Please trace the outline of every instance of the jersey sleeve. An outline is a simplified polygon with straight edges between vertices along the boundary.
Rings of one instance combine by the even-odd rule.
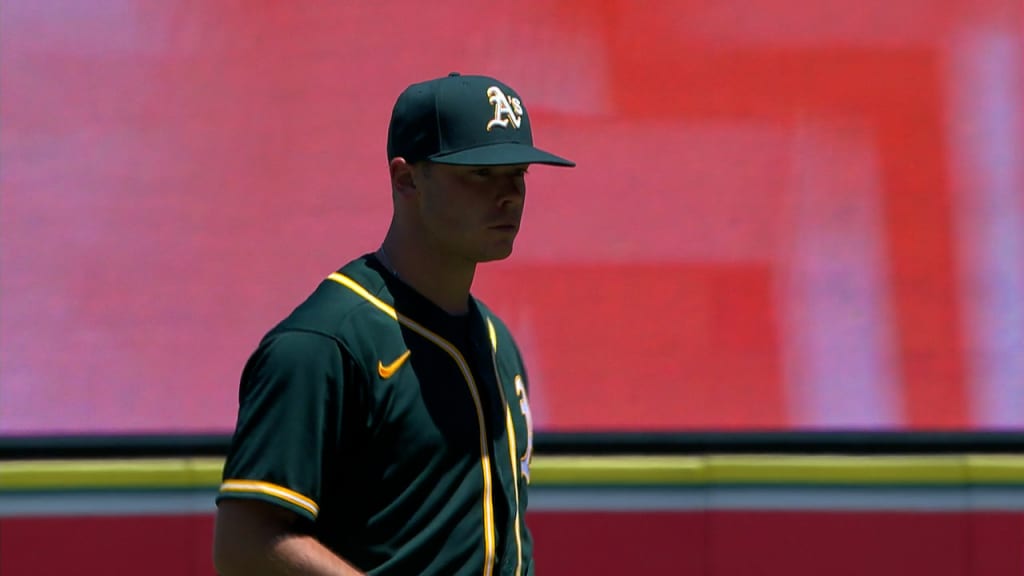
[[[264,340],[246,363],[239,388],[239,407],[236,426],[225,465],[217,501],[228,498],[256,499],[282,506],[313,522],[319,513],[325,455],[333,451],[337,440],[333,435],[342,413],[344,362],[341,349],[333,339],[320,334],[296,331],[279,333]]]

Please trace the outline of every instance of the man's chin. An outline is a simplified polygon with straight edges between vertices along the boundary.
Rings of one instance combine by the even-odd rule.
[[[477,262],[481,263],[497,261],[507,259],[512,254],[513,250],[511,244],[507,247],[497,248],[483,253],[478,257]]]

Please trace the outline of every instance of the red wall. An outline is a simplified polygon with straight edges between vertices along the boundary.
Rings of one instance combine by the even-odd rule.
[[[1024,512],[983,512],[961,513],[857,512],[549,512],[534,512],[527,518],[535,537],[538,574],[673,574],[703,576],[820,576],[825,573],[834,576],[1019,576],[1024,570]],[[211,576],[212,516],[200,515],[171,517],[13,518],[0,519],[0,575],[20,576],[145,574],[149,576]]]
[[[329,273],[353,256],[376,249],[391,215],[384,152],[386,127],[395,96],[410,82],[457,71],[497,75],[519,90],[534,120],[536,143],[578,161],[576,170],[533,169],[523,230],[510,261],[482,267],[474,290],[505,318],[519,340],[531,374],[534,421],[540,430],[879,428],[892,429],[1024,427],[1023,366],[1015,353],[1024,315],[1024,206],[1021,0],[775,0],[725,1],[521,0],[515,3],[385,2],[226,3],[185,1],[93,0],[71,10],[66,0],[6,0],[0,25],[2,202],[0,213],[0,434],[228,432],[234,423],[239,372],[260,336]]]

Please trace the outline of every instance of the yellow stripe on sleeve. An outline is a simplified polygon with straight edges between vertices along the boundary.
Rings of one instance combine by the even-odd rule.
[[[490,318],[487,318],[487,324],[489,335],[490,341],[492,345],[492,349],[496,354],[497,348],[497,338],[496,331],[492,322]]]
[[[336,272],[329,275],[327,278],[346,287],[388,315],[393,319],[397,320],[398,316],[394,308],[390,305],[369,293],[365,288],[350,278],[342,274]]]
[[[233,479],[228,479],[221,484],[220,492],[228,494],[261,494],[270,496],[299,507],[309,512],[315,519],[318,514],[320,508],[313,500],[299,493],[272,483],[260,481]]]

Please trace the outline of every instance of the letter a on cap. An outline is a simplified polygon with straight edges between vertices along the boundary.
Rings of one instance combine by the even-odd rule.
[[[495,86],[491,86],[487,91],[488,100],[494,107],[494,118],[487,123],[486,130],[489,131],[496,126],[507,128],[509,123],[517,130],[520,126],[523,113],[520,100],[514,97],[509,99],[499,87]]]

